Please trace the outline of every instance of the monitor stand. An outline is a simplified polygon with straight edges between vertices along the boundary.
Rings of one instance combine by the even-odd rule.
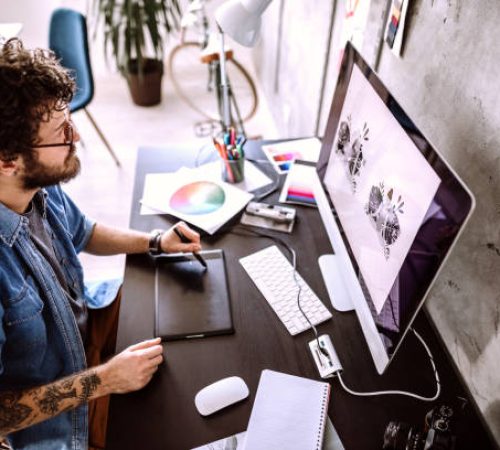
[[[319,256],[318,260],[320,268],[330,299],[332,306],[338,311],[342,311],[342,312],[354,310],[354,306],[352,302],[340,270],[338,265],[339,257],[333,254]]]

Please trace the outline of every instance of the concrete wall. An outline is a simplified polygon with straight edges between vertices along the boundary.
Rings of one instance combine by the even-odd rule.
[[[465,379],[496,438],[500,443],[500,373],[498,369],[500,350],[500,96],[500,3],[496,0],[476,2],[460,0],[412,0],[408,14],[405,44],[401,58],[396,57],[384,44],[381,48],[378,72],[396,98],[427,137],[446,158],[475,194],[477,201],[476,211],[430,295],[427,306],[453,358]],[[261,82],[283,138],[315,134],[317,126],[321,135],[336,79],[336,58],[333,52],[339,38],[345,1],[309,0],[305,1],[275,0],[266,12],[263,38],[254,55]],[[377,61],[377,46],[387,2],[383,0],[373,0],[361,51],[372,64]],[[324,89],[325,104],[321,110],[322,73],[326,73]],[[325,67],[325,57],[330,54],[329,65]]]

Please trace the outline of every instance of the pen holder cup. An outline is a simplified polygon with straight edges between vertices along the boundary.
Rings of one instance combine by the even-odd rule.
[[[240,158],[229,160],[231,159],[221,159],[221,170],[222,180],[229,183],[241,183],[244,179],[244,167],[245,157],[238,157]]]

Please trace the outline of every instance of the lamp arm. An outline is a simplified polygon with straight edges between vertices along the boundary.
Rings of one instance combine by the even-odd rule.
[[[221,82],[222,96],[223,122],[224,132],[228,131],[231,125],[231,107],[229,99],[229,88],[227,80],[226,63],[225,53],[224,36],[222,29],[218,27],[220,39],[219,60]]]

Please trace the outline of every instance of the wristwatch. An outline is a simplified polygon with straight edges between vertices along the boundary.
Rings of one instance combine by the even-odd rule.
[[[150,232],[149,244],[148,247],[149,254],[153,256],[156,256],[162,253],[161,244],[161,239],[164,233],[164,230],[159,229],[155,229]]]

